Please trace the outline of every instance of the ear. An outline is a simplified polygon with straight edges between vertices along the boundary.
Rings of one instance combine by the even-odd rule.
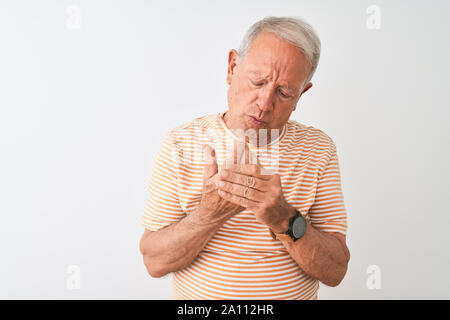
[[[313,84],[310,81],[304,88],[300,95],[300,97],[307,91],[311,88]],[[297,103],[294,107],[293,111],[295,111],[297,106]]]
[[[301,94],[304,95],[302,94],[309,90],[312,86],[313,85],[310,81],[304,88]]]
[[[238,59],[239,59],[239,55],[237,51],[233,49],[229,51],[228,58],[228,65],[227,76],[226,81],[229,86],[231,83],[232,77],[234,74],[235,70],[234,70],[237,65]]]

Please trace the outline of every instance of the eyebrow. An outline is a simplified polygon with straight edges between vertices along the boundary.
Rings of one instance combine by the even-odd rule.
[[[300,90],[297,90],[288,86],[278,86],[281,88],[288,91],[291,94],[295,95],[300,93]],[[250,70],[249,73],[250,73],[264,79],[268,78],[264,76],[258,71],[254,70]]]

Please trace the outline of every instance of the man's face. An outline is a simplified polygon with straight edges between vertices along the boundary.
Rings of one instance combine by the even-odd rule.
[[[301,95],[310,88],[312,84],[303,85],[310,72],[311,65],[299,49],[285,40],[281,40],[271,33],[261,32],[252,42],[245,56],[238,62],[238,53],[234,50],[229,51],[227,81],[229,85],[228,94],[228,110],[225,115],[224,120],[228,127],[232,129],[241,129],[245,131],[251,128],[256,130],[261,129],[281,129],[288,120]]]

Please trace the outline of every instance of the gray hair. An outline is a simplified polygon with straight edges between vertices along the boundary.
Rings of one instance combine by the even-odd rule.
[[[304,54],[310,63],[311,65],[311,70],[309,75],[304,84],[304,86],[312,79],[318,64],[320,56],[321,44],[318,36],[312,26],[302,19],[294,17],[276,17],[268,16],[252,25],[245,35],[241,43],[239,50],[239,59],[243,59],[249,48],[251,43],[256,37],[260,33],[264,31],[272,33],[278,37],[291,43],[299,48]]]

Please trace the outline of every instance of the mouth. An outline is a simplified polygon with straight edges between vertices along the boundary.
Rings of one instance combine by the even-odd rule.
[[[264,125],[267,123],[265,122],[264,121],[252,116],[249,116],[252,122],[258,125]]]

